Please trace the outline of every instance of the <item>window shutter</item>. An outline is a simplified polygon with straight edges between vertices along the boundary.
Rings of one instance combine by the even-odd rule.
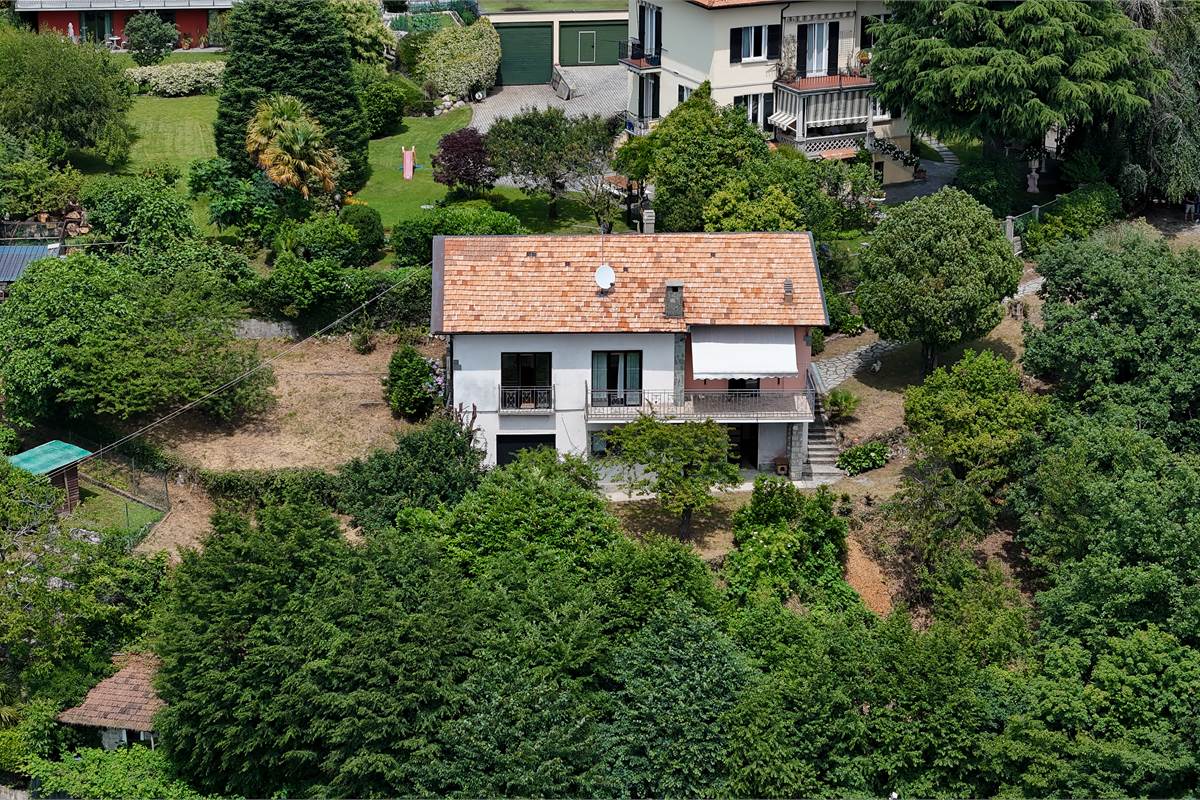
[[[646,6],[639,4],[638,7],[638,41],[644,46],[647,44],[645,40],[646,22]]]
[[[660,115],[660,83],[657,76],[650,76],[652,99],[651,118],[658,119]]]
[[[768,26],[767,41],[767,56],[768,60],[778,60],[781,56],[782,30],[782,25],[776,24]]]
[[[742,51],[742,28],[730,28],[730,63],[740,63],[742,59],[741,55]]]
[[[796,69],[798,74],[802,78],[807,76],[808,43],[809,25],[799,25],[797,31],[797,45],[798,61]]]
[[[662,48],[662,9],[656,7],[654,12],[655,16],[655,20],[654,31],[655,35],[654,46],[654,54],[657,55],[661,54]]]
[[[831,76],[838,74],[839,60],[838,46],[839,44],[839,22],[835,21],[828,22],[828,67],[827,74]]]

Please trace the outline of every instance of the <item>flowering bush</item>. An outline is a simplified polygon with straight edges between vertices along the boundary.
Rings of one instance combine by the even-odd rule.
[[[499,35],[487,20],[481,19],[467,27],[446,27],[430,36],[421,48],[418,63],[418,70],[423,80],[433,86],[437,94],[467,97],[475,89],[487,90],[495,85],[501,55]]]
[[[225,61],[204,61],[132,68],[126,70],[126,76],[138,86],[139,90],[152,95],[170,97],[215,93],[219,89],[225,68]]]
[[[393,412],[411,420],[423,419],[433,410],[436,398],[443,390],[445,383],[444,373],[437,361],[423,357],[413,346],[406,345],[395,352],[389,363],[388,375],[383,382],[386,399]]]

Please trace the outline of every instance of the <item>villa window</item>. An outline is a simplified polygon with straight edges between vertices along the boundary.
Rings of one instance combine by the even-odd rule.
[[[769,132],[774,130],[774,126],[769,121],[774,112],[774,93],[759,94],[739,95],[734,98],[734,105],[739,108],[745,108],[747,119],[758,127]]]
[[[804,77],[816,77],[837,74],[839,65],[838,41],[840,25],[838,21],[830,21],[799,25],[798,30],[798,60],[797,69]]]
[[[777,24],[736,27],[730,30],[730,63],[736,63],[771,60],[778,60],[781,56],[782,26]]]
[[[523,409],[552,408],[551,353],[501,353],[501,409]]]
[[[640,406],[642,402],[642,351],[593,351],[592,356],[591,406]]]

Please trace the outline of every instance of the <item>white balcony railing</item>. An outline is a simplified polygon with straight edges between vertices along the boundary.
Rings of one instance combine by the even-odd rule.
[[[643,414],[657,417],[689,421],[711,419],[718,421],[747,421],[770,420],[801,422],[814,420],[814,392],[810,390],[686,390],[681,392],[633,390],[590,390],[586,391],[587,403],[586,414],[588,421],[629,421]]]

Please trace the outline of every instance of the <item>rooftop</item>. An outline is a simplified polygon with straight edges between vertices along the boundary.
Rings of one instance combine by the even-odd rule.
[[[48,257],[49,253],[48,248],[44,245],[1,245],[0,250],[0,283],[11,283],[20,278],[28,264],[36,260]]]
[[[751,6],[762,5],[783,5],[786,0],[688,0],[694,4],[706,8],[713,9],[731,7]]]
[[[785,233],[725,233],[556,236],[552,235],[436,237],[434,244],[433,330],[440,333],[488,333],[685,332],[690,325],[825,325],[827,319],[812,236],[806,232]],[[666,317],[664,310],[666,287],[671,280],[683,283],[683,317]],[[615,284],[606,293],[599,290],[594,276],[601,263],[609,263],[615,274]],[[793,285],[790,299],[784,295],[787,280]]]
[[[156,656],[149,654],[132,654],[114,660],[120,667],[118,672],[93,687],[80,705],[62,712],[58,717],[59,721],[69,724],[146,731],[153,731],[153,716],[166,705],[155,693],[152,684],[160,662]]]
[[[37,475],[43,475],[77,462],[91,455],[91,452],[71,444],[60,441],[54,440],[22,453],[9,457],[9,462],[14,466]]]

